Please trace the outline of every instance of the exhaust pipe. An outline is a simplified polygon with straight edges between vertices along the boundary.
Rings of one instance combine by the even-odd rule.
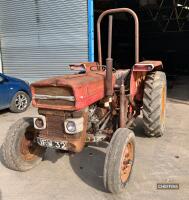
[[[113,95],[112,80],[112,70],[113,66],[112,51],[112,30],[113,20],[113,16],[111,15],[109,15],[109,20],[108,37],[108,58],[106,60],[106,80],[105,84],[106,88],[106,95],[107,97],[111,97]]]
[[[111,53],[112,55],[112,30],[113,20],[113,16],[111,15],[109,15],[109,22],[108,39],[108,58],[106,60],[106,79],[105,83],[106,89],[106,95],[107,97],[111,97],[113,95],[112,80],[112,73],[113,63],[113,59],[110,57],[112,57]]]

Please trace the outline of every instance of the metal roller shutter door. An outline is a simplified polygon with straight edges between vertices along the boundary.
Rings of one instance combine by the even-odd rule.
[[[83,61],[88,61],[88,27],[87,4],[87,0],[41,0],[29,0],[25,1],[21,0],[12,0],[14,1],[0,0],[0,26],[1,48],[3,67],[3,72],[6,74],[27,80],[31,82],[38,79],[46,78],[50,76],[70,73],[68,66],[70,64],[77,63]]]

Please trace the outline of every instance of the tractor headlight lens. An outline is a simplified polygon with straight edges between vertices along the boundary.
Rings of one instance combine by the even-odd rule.
[[[74,134],[79,133],[83,131],[83,125],[84,121],[83,117],[79,118],[72,118],[66,119],[64,123],[65,131],[67,134]]]
[[[34,126],[35,129],[40,130],[46,129],[46,117],[42,115],[38,115],[38,116],[33,118],[33,122]]]
[[[39,118],[35,120],[35,124],[37,128],[38,127],[40,129],[44,127],[44,124],[42,119],[40,118]]]
[[[73,133],[77,132],[76,131],[76,126],[75,122],[71,121],[68,121],[66,125],[66,127],[68,131],[68,132]]]

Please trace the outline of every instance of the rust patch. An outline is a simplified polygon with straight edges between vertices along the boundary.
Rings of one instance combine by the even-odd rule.
[[[26,131],[25,136],[22,137],[20,143],[20,152],[23,159],[27,161],[31,161],[36,159],[43,149],[35,143],[33,141],[34,136],[35,138],[34,134],[36,133],[32,132],[27,132]]]
[[[47,128],[44,130],[40,131],[39,137],[46,139],[53,140],[51,141],[59,140],[64,141],[68,141],[69,146],[69,150],[75,152],[80,152],[83,148],[85,144],[87,132],[88,114],[88,109],[85,109],[85,110],[78,112],[74,113],[76,114],[71,113],[75,116],[79,117],[83,117],[84,119],[83,127],[84,127],[82,132],[74,134],[75,135],[70,135],[65,132],[64,123],[66,114],[67,115],[69,115],[69,113],[62,115],[54,115],[52,112],[52,115],[46,115],[47,124]]]

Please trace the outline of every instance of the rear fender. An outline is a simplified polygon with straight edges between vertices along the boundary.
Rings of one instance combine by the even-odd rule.
[[[130,85],[130,95],[131,101],[137,100],[138,101],[142,101],[143,96],[144,84],[144,83],[146,76],[149,72],[161,70],[163,69],[163,65],[161,61],[144,61],[142,62],[136,63],[133,67],[131,74]]]

